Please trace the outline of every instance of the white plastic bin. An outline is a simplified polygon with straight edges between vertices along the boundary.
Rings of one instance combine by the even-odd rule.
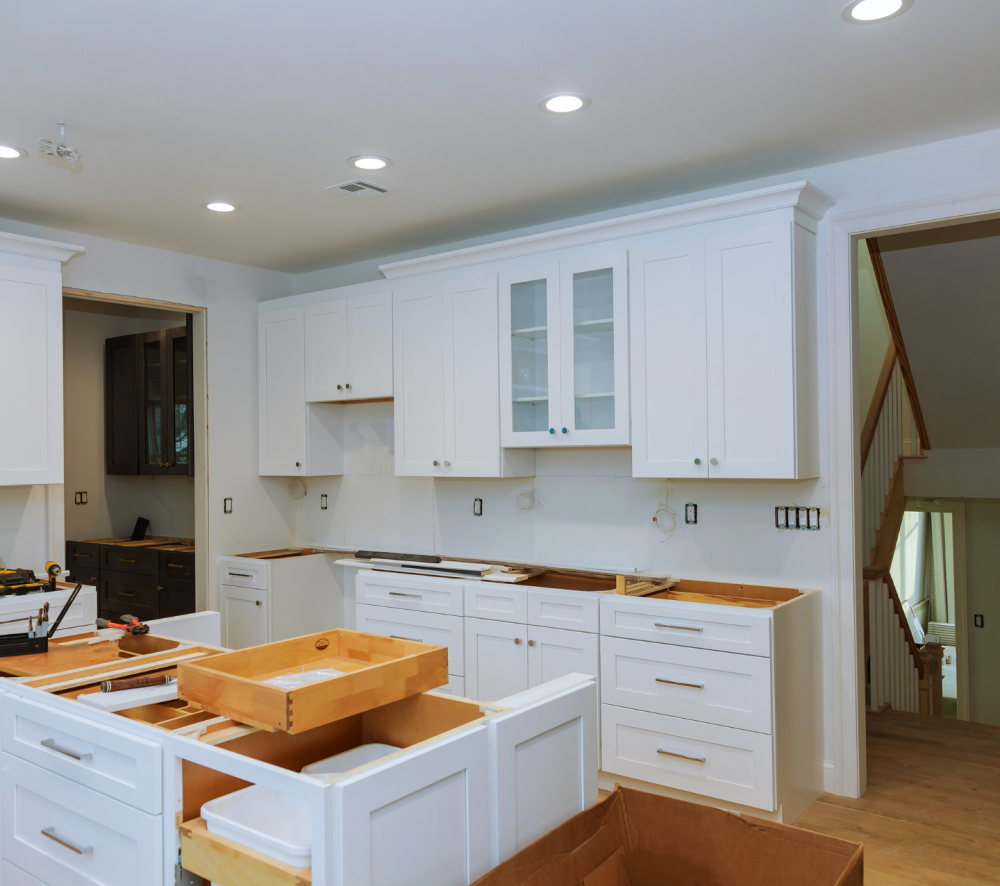
[[[201,809],[201,816],[206,822],[208,831],[296,868],[311,868],[311,818],[308,804],[265,787],[254,785],[205,803]]]
[[[308,765],[301,770],[302,773],[324,781],[330,781],[357,767],[376,761],[397,751],[398,747],[380,743],[367,743]]]

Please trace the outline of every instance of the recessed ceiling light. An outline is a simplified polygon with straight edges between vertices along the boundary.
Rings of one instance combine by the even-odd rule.
[[[236,205],[228,202],[218,201],[214,201],[203,204],[203,208],[215,212],[226,213],[236,211],[239,207]]]
[[[565,93],[560,93],[545,97],[539,104],[540,110],[549,114],[564,115],[579,112],[588,108],[591,102],[590,98],[579,94]]]
[[[387,158],[375,155],[360,155],[351,158],[347,161],[349,166],[359,169],[369,171],[385,169],[392,166],[392,161]]]
[[[10,160],[11,159],[18,159],[27,156],[27,152],[19,148],[6,145],[0,145],[0,159]]]
[[[842,18],[851,23],[864,24],[884,21],[899,16],[912,6],[914,0],[854,0],[842,11]]]

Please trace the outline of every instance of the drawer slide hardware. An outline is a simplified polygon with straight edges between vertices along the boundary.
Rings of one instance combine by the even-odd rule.
[[[400,592],[398,591],[389,591],[389,595],[392,596],[404,597],[409,598],[422,599],[422,595],[420,594]]]
[[[654,625],[656,627],[687,631],[700,633],[704,631],[704,628],[700,626],[685,626],[655,622]]]
[[[80,847],[68,840],[57,835],[55,831],[55,827],[51,826],[40,831],[41,834],[77,854],[82,856],[92,854],[93,850],[93,846]]]
[[[43,747],[81,762],[86,762],[91,760],[93,756],[91,753],[78,753],[63,747],[57,744],[54,738],[50,738],[41,741],[40,743]]]
[[[683,687],[694,688],[700,690],[705,689],[704,684],[699,684],[677,681],[656,677],[655,682]]]
[[[657,748],[657,753],[662,755],[669,756],[686,760],[699,763],[705,763],[707,759],[703,756],[694,756]]]

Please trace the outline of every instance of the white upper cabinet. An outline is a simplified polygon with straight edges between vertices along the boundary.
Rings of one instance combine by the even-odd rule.
[[[635,250],[630,253],[631,372],[633,477],[703,478],[708,476],[708,422],[705,293],[705,247],[704,238]]]
[[[323,476],[343,473],[343,437],[340,416],[335,407],[320,403],[307,403],[305,399],[304,310],[301,306],[259,313],[258,321],[259,476]]]
[[[0,486],[44,484],[61,484],[63,480],[63,382],[62,287],[61,264],[83,248],[0,232],[0,327],[4,334],[4,382],[0,387],[0,414],[17,421],[17,427],[0,435]]]
[[[386,291],[377,293],[327,301],[305,306],[305,400],[310,403],[393,397],[392,346],[392,292]]]
[[[629,443],[627,268],[625,251],[501,274],[500,290],[500,363],[502,442],[507,447],[623,445]]]
[[[814,264],[814,235],[792,221],[742,229],[635,250],[631,254],[633,476],[650,477],[744,479],[799,479],[816,475]]]
[[[534,472],[534,460],[523,453],[502,453],[500,439],[497,331],[497,275],[485,275],[395,292],[394,303],[394,331],[396,475],[450,477],[498,477],[528,475]]]

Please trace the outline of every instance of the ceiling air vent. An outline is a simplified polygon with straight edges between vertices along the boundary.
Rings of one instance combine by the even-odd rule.
[[[394,193],[395,189],[382,186],[360,179],[354,180],[327,187],[323,189],[333,191],[356,200],[367,200],[382,196],[389,193]]]

